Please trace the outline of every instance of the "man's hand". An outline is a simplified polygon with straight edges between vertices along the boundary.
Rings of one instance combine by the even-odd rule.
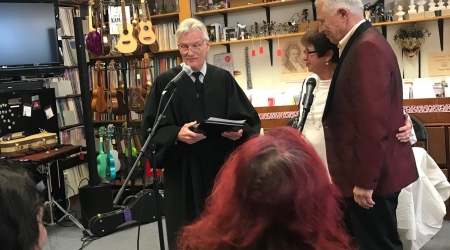
[[[195,120],[194,122],[188,123],[183,126],[179,132],[177,138],[178,140],[183,142],[187,144],[193,144],[197,142],[206,138],[206,136],[202,134],[192,132],[189,128],[193,126],[197,123]]]
[[[372,199],[373,190],[368,190],[355,186],[353,191],[354,197],[355,202],[359,204],[362,207],[368,209],[374,206],[376,204],[375,203]]]
[[[241,129],[237,132],[224,132],[223,131],[222,136],[235,141],[236,140],[240,139],[242,136],[243,130]]]
[[[405,120],[405,124],[404,126],[399,128],[399,132],[401,133],[396,134],[397,139],[401,142],[409,142],[410,134],[411,136],[412,125],[411,120],[410,122],[408,114],[404,114]]]

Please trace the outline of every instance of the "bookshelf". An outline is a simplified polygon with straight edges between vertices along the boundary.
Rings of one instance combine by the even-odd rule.
[[[58,128],[61,130],[65,130],[71,128],[82,126],[84,125],[83,123],[80,123],[76,124],[66,126],[60,127]]]
[[[439,21],[439,20],[450,19],[450,15],[448,16],[444,16],[432,17],[415,19],[411,19],[399,21],[385,22],[376,23],[372,23],[372,26],[382,26],[393,25],[404,24],[420,22]]]
[[[232,44],[249,42],[263,40],[271,40],[281,38],[279,39],[290,37],[302,36],[306,33],[302,32],[300,33],[293,33],[281,35],[272,36],[260,37],[249,39],[238,40],[232,41],[219,42],[215,43],[210,43],[210,46],[223,45]]]
[[[81,97],[81,94],[78,94],[74,95],[70,95],[64,96],[56,97],[57,101],[59,99],[65,99],[72,98]]]
[[[153,15],[150,17],[152,21],[154,20],[163,19],[174,18],[179,17],[179,12],[171,12],[173,13],[169,13],[157,15]]]

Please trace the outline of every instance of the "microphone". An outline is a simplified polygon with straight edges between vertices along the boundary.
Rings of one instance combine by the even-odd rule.
[[[314,97],[314,96],[313,92],[316,85],[316,79],[314,78],[309,78],[307,82],[306,83],[306,90],[303,99],[302,103],[303,109],[302,115],[298,128],[299,131],[303,131],[304,125],[312,104]]]
[[[303,110],[307,110],[309,113],[314,97],[314,96],[313,92],[316,86],[316,79],[314,78],[309,78],[307,82],[306,83],[306,90],[304,95],[302,104],[303,106]]]
[[[163,96],[167,91],[169,88],[169,87],[178,82],[179,82],[184,75],[188,75],[189,76],[192,72],[192,71],[191,67],[184,64],[183,67],[183,68],[180,73],[179,73],[167,84],[162,93]]]

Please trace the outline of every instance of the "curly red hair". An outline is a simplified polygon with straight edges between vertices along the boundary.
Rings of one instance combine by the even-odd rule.
[[[331,182],[328,176],[327,171],[319,156],[304,138],[301,133],[291,127],[276,127],[266,135],[252,138],[237,149],[226,162],[218,175],[211,195],[207,201],[205,210],[199,220],[183,229],[179,242],[179,249],[208,250],[237,250],[290,249],[345,250],[354,249],[351,245],[350,238],[341,226],[342,213],[339,207],[338,191]]]

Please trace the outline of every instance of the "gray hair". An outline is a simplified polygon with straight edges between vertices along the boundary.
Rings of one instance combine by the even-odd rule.
[[[196,19],[192,18],[188,18],[181,22],[178,27],[175,34],[176,41],[178,41],[178,38],[183,34],[185,34],[195,30],[202,32],[203,38],[209,42],[209,38],[206,27],[203,23]]]
[[[348,9],[350,13],[357,15],[363,15],[364,8],[361,0],[320,0],[317,2],[321,1],[324,3],[323,10],[324,11],[329,13],[338,10],[339,8],[343,8]]]

